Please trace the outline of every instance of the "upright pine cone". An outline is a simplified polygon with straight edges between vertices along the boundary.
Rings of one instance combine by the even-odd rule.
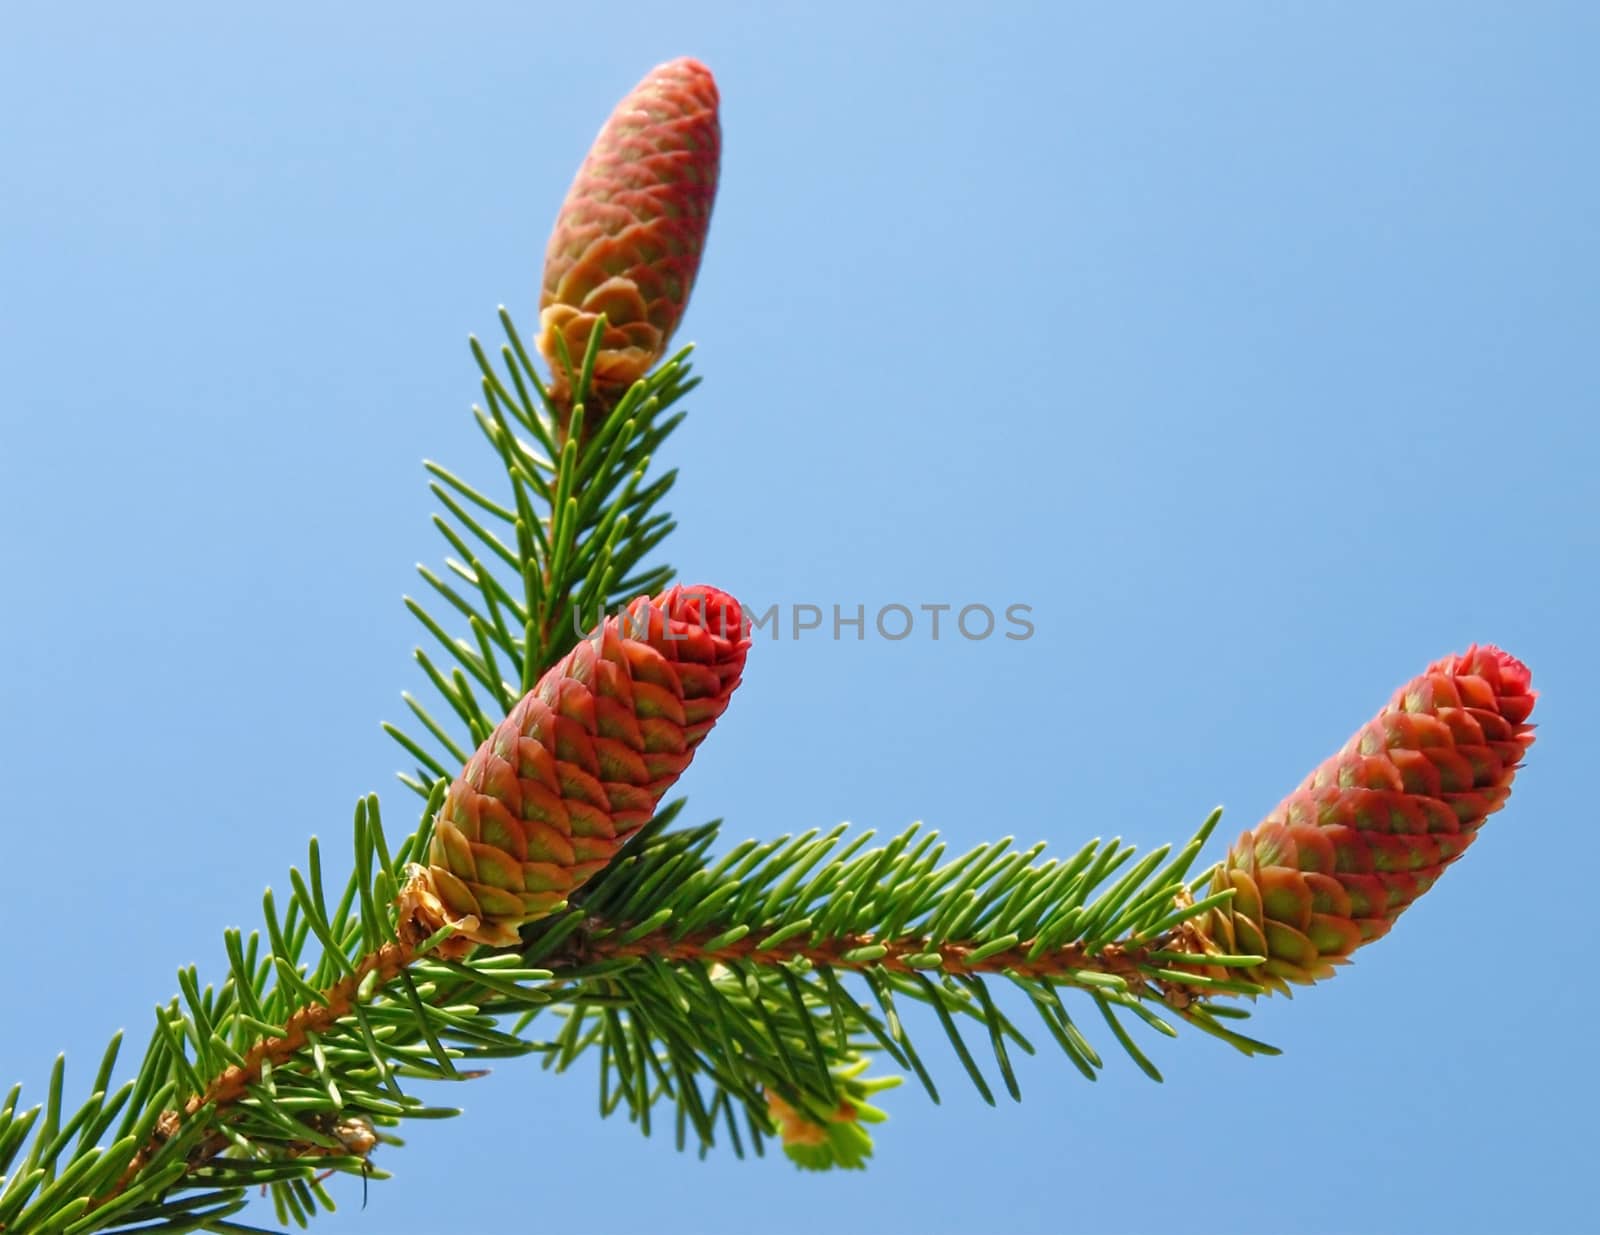
[[[474,754],[449,790],[434,823],[428,865],[412,867],[400,913],[409,939],[417,942],[449,922],[459,926],[446,951],[459,955],[476,943],[505,947],[517,942],[519,926],[545,915],[608,863],[626,841],[653,816],[659,800],[690,763],[696,748],[725,709],[741,676],[749,643],[738,601],[714,588],[678,586],[655,598],[640,597],[622,614],[609,618],[541,678]]]
[[[1516,768],[1534,737],[1528,719],[1535,701],[1530,672],[1521,662],[1495,647],[1476,648],[1437,662],[1395,694],[1389,705],[1307,778],[1255,830],[1242,835],[1215,876],[1211,891],[1235,890],[1233,900],[1193,923],[1197,945],[1222,953],[1266,956],[1264,965],[1227,972],[1287,993],[1289,982],[1308,984],[1331,975],[1358,947],[1384,935],[1402,912],[1433,885],[1446,866],[1466,851],[1485,819],[1507,801]]]
[[[550,239],[544,271],[538,346],[552,370],[556,399],[570,400],[570,382],[555,341],[563,338],[574,369],[581,364],[599,314],[607,321],[595,366],[592,390],[601,403],[611,401],[659,361],[684,312],[695,279],[710,220],[719,172],[720,140],[717,87],[708,68],[693,59],[680,58],[653,69],[617,107],[603,127],[569,190]]]

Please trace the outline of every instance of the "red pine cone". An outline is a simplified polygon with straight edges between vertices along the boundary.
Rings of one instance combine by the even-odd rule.
[[[1439,661],[1396,693],[1389,705],[1316,770],[1254,830],[1241,836],[1214,878],[1213,892],[1234,888],[1235,897],[1196,925],[1211,946],[1227,954],[1264,955],[1266,963],[1248,971],[1228,971],[1277,990],[1326,978],[1360,946],[1382,936],[1470,845],[1487,816],[1504,805],[1524,753],[1534,739],[1528,719],[1535,701],[1530,672],[1521,662],[1495,647],[1481,647]]]
[[[569,191],[549,241],[543,279],[539,349],[551,367],[557,399],[570,398],[569,381],[555,340],[563,339],[574,370],[582,364],[594,326],[603,312],[607,323],[594,370],[593,389],[603,398],[615,396],[644,375],[661,357],[684,312],[700,263],[716,191],[720,153],[719,96],[711,71],[694,59],[680,58],[653,69],[618,106],[602,128]]]
[[[478,749],[448,792],[433,826],[428,867],[413,867],[401,910],[411,939],[420,939],[452,921],[460,927],[450,942],[458,955],[474,943],[503,946],[517,943],[519,927],[550,912],[610,861],[625,842],[652,817],[662,796],[688,766],[698,745],[725,709],[742,673],[749,642],[738,601],[714,588],[679,586],[655,598],[639,597],[623,614],[610,618],[547,672]]]

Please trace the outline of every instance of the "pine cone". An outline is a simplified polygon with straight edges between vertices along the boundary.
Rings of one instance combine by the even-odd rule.
[[[599,403],[608,404],[659,361],[685,310],[705,242],[718,179],[720,144],[717,85],[707,67],[686,57],[655,68],[619,104],[601,130],[569,190],[549,242],[544,272],[538,347],[553,371],[553,394],[560,403],[571,400],[570,381],[555,340],[563,339],[574,370],[581,365],[600,313],[607,321],[590,388]]]
[[[1234,899],[1193,924],[1201,948],[1226,954],[1266,956],[1263,966],[1225,971],[1287,994],[1289,982],[1308,984],[1327,977],[1359,947],[1386,934],[1400,914],[1433,885],[1448,864],[1461,857],[1487,816],[1506,803],[1516,769],[1534,737],[1527,719],[1536,701],[1527,667],[1494,646],[1439,660],[1395,694],[1390,704],[1306,779],[1253,831],[1242,835],[1213,879],[1212,892],[1234,888]]]
[[[749,643],[738,601],[714,588],[678,586],[655,598],[638,597],[625,613],[608,619],[541,678],[474,754],[448,792],[434,823],[427,867],[414,866],[402,899],[401,918],[413,943],[454,922],[459,930],[446,945],[450,954],[461,955],[474,943],[505,947],[518,942],[518,927],[547,914],[608,863],[626,841],[652,817],[661,798],[691,762],[696,748],[721,715],[740,680]]]

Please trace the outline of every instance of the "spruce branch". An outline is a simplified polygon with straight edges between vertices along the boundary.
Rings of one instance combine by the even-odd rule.
[[[157,1009],[155,1030],[134,1077],[112,1092],[121,1036],[111,1044],[82,1107],[64,1115],[64,1068],[58,1064],[43,1105],[22,1111],[16,1090],[0,1110],[0,1231],[230,1230],[252,1187],[267,1188],[280,1223],[302,1223],[334,1203],[323,1182],[330,1171],[381,1178],[372,1156],[407,1120],[455,1115],[410,1092],[413,1082],[480,1078],[492,1059],[537,1054],[556,1072],[596,1060],[603,1116],[624,1110],[648,1134],[666,1102],[680,1146],[760,1153],[774,1134],[804,1167],[861,1167],[870,1152],[871,1095],[895,1079],[863,1074],[875,1058],[913,1074],[937,1102],[940,1093],[901,1006],[924,1006],[980,1096],[1022,1092],[1012,1055],[1037,1048],[994,998],[996,983],[1017,989],[1067,1062],[1092,1080],[1105,1064],[1064,995],[1099,1014],[1117,1045],[1152,1079],[1161,1072],[1129,1031],[1128,1019],[1172,1037],[1177,1019],[1248,1054],[1274,1050],[1238,1031],[1234,997],[1313,978],[1392,922],[1501,804],[1530,735],[1527,672],[1504,654],[1480,650],[1433,665],[1221,864],[1193,874],[1216,813],[1184,844],[1141,855],[1119,841],[1092,841],[1065,859],[1000,841],[951,857],[936,834],[914,827],[883,841],[841,828],[737,845],[716,857],[718,825],[674,828],[681,802],[664,809],[592,877],[496,949],[460,947],[454,923],[420,936],[399,910],[412,867],[430,853],[449,785],[527,682],[578,647],[574,617],[591,599],[619,605],[635,577],[665,584],[671,572],[647,561],[670,517],[657,509],[672,475],[646,483],[651,460],[680,418],[669,411],[690,385],[681,354],[617,400],[592,435],[573,435],[553,458],[539,453],[557,418],[505,315],[507,379],[483,378],[492,413],[478,415],[510,492],[500,496],[430,464],[455,585],[422,568],[451,617],[409,603],[444,658],[416,657],[454,717],[438,720],[411,695],[405,701],[421,730],[386,726],[416,763],[405,780],[426,798],[417,830],[391,853],[375,795],[356,805],[352,870],[340,896],[329,896],[319,843],[290,875],[283,911],[268,891],[260,930],[226,932],[221,983],[180,972],[178,998]],[[1317,926],[1343,905],[1327,879],[1346,879],[1375,916],[1355,936]],[[1307,969],[1303,940],[1331,950]]]
[[[602,1117],[623,1112],[649,1134],[667,1106],[679,1147],[761,1154],[771,1136],[804,1168],[861,1167],[870,1155],[875,1096],[899,1078],[870,1074],[881,1061],[914,1075],[936,1102],[940,1091],[914,1040],[935,1024],[979,1095],[1021,1097],[1015,1053],[1036,1054],[1023,1005],[1070,1065],[1092,1081],[1106,1065],[1076,1016],[1092,1010],[1137,1068],[1162,1079],[1128,1022],[1174,1037],[1178,1020],[1249,1055],[1276,1050],[1231,1028],[1248,1015],[1230,1001],[1324,979],[1424,893],[1503,803],[1531,736],[1532,689],[1525,666],[1485,647],[1432,664],[1213,867],[1194,870],[1220,816],[1214,811],[1185,843],[1148,852],[1096,838],[1062,859],[1006,839],[950,855],[937,833],[914,827],[885,838],[841,827],[720,848],[720,824],[680,827],[681,801],[657,808],[737,685],[748,634],[730,597],[711,606],[741,630],[715,632],[704,591],[698,616],[654,554],[675,524],[662,506],[677,473],[652,471],[694,386],[684,350],[657,366],[689,292],[715,184],[716,91],[702,65],[677,61],[646,78],[575,183],[551,249],[538,344],[554,375],[544,382],[506,311],[497,357],[472,339],[483,402],[472,411],[500,472],[489,485],[428,462],[446,559],[418,569],[429,598],[405,600],[429,641],[414,654],[436,702],[403,694],[410,722],[385,725],[412,765],[401,779],[423,799],[418,828],[391,850],[376,794],[355,805],[351,870],[335,897],[316,838],[281,898],[268,890],[257,930],[226,930],[215,976],[184,968],[131,1077],[115,1087],[123,1035],[113,1037],[76,1111],[65,1102],[65,1060],[56,1061],[43,1103],[23,1109],[19,1085],[0,1104],[0,1232],[254,1230],[234,1221],[254,1187],[268,1191],[279,1223],[303,1225],[334,1202],[324,1182],[331,1172],[381,1179],[374,1156],[409,1120],[453,1117],[413,1089],[480,1078],[494,1059],[536,1055],[553,1072],[594,1064]],[[649,128],[669,197],[692,181],[688,210],[640,197],[646,227],[621,241],[601,226],[640,168],[639,127]]]
[[[725,912],[689,931],[679,929],[707,880],[682,877],[687,858],[702,876],[715,828],[675,833],[658,826],[581,895],[570,911],[538,922],[521,954],[474,957],[470,963],[440,961],[429,946],[390,940],[358,957],[365,940],[353,929],[336,965],[346,976],[304,997],[285,1023],[208,1077],[180,1043],[198,1037],[197,1010],[230,1002],[198,997],[159,1034],[194,1089],[180,1108],[165,1107],[112,1187],[93,1199],[93,1212],[110,1209],[157,1164],[180,1157],[184,1176],[214,1208],[229,1203],[213,1180],[271,1185],[290,1215],[317,1198],[315,1172],[369,1170],[366,1158],[380,1138],[373,1123],[448,1112],[384,1103],[373,1081],[398,1072],[435,1079],[483,1075],[454,1069],[454,1059],[544,1051],[563,1069],[597,1043],[602,1049],[603,1110],[625,1101],[643,1123],[658,1097],[672,1095],[704,1148],[718,1140],[713,1117],[730,1120],[739,1101],[755,1146],[781,1115],[840,1107],[838,1075],[858,1067],[869,1037],[934,1089],[891,1005],[894,993],[934,1006],[954,1043],[963,1043],[951,1013],[996,1026],[1002,1022],[983,990],[907,980],[940,954],[951,976],[1004,975],[1033,994],[1054,1033],[1071,1026],[1054,988],[1088,991],[1102,1011],[1138,1000],[1158,946],[1136,953],[1078,943],[1031,956],[1020,946],[998,949],[966,936],[932,944],[927,933],[908,927],[890,944],[845,927],[813,941],[791,929],[810,898],[796,877],[817,866],[810,883],[849,888],[887,852],[917,852],[915,828],[883,847],[819,864],[805,861],[816,838],[782,839],[749,848],[757,873],[713,883],[713,900],[760,907],[755,913]],[[417,1035],[404,1033],[362,1034],[372,1024],[390,1026],[402,992],[413,992],[427,1012],[450,1011],[437,1029],[486,1042],[489,1048],[434,1050],[427,1068]],[[568,1027],[550,1044],[504,1033],[494,1023],[516,1012],[525,1031],[537,1012],[564,1010]],[[292,871],[296,900],[312,937],[333,937],[333,927],[312,903],[323,900],[320,887]],[[376,852],[376,803],[369,799],[357,813],[358,872]],[[946,882],[974,882],[993,857],[984,849],[942,867]],[[1006,897],[1057,875],[1054,867],[1011,865]],[[838,979],[864,974],[885,1017],[881,1023]],[[1086,879],[1061,908],[1094,910]],[[226,1154],[271,1143],[267,1157],[239,1159]],[[1088,857],[1078,867],[1108,875],[1115,863]],[[881,912],[905,917],[916,910],[887,897]],[[790,937],[770,944],[750,930],[752,924]],[[1160,887],[1182,890],[1182,870],[1170,869]],[[718,1027],[711,1043],[693,1028],[707,1020]],[[1009,1024],[1002,1030],[1031,1053],[1033,1047]],[[135,1207],[128,1221],[144,1222],[155,1209]],[[272,928],[268,929],[291,954],[290,934]],[[785,883],[798,890],[774,899],[771,893]],[[968,1049],[957,1051],[981,1080]],[[1189,847],[1202,843],[1215,815]],[[845,840],[837,828],[822,843]]]

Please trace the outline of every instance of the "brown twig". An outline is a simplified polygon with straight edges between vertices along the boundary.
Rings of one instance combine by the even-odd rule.
[[[321,993],[323,1001],[303,1006],[287,1020],[283,1034],[260,1041],[245,1054],[241,1063],[231,1065],[212,1079],[203,1092],[190,1098],[182,1111],[163,1111],[149,1140],[130,1161],[115,1185],[106,1193],[92,1201],[85,1212],[97,1209],[120,1196],[166,1143],[182,1129],[185,1122],[211,1106],[218,1123],[227,1121],[227,1108],[238,1102],[261,1077],[263,1063],[283,1064],[306,1044],[308,1034],[324,1032],[351,1011],[362,983],[375,971],[378,975],[374,990],[383,988],[416,959],[415,945],[405,942],[387,944],[359,960],[351,974]],[[223,1152],[231,1142],[220,1130],[206,1137],[188,1157],[190,1171],[207,1163]],[[321,1148],[309,1141],[300,1152],[311,1153]]]
[[[695,961],[783,963],[801,960],[842,970],[878,969],[901,974],[930,970],[910,960],[936,953],[941,960],[937,972],[972,975],[1005,973],[1036,980],[1094,974],[1121,977],[1134,991],[1152,991],[1180,1012],[1198,997],[1193,986],[1156,975],[1153,954],[1180,952],[1201,957],[1207,948],[1203,933],[1182,928],[1143,945],[1112,944],[1093,951],[1078,943],[1063,945],[1030,958],[1030,940],[971,961],[976,945],[947,942],[934,945],[913,936],[880,942],[868,934],[851,934],[813,945],[803,935],[764,949],[755,934],[714,949],[706,947],[719,932],[706,930],[671,939],[666,929],[623,943],[620,932],[575,932],[555,956],[541,958],[540,966],[559,971],[619,958],[652,957],[673,964]],[[352,1011],[363,983],[376,972],[372,991],[376,995],[417,959],[420,939],[414,937],[385,945],[356,962],[354,972],[322,992],[320,1001],[301,1007],[286,1023],[282,1034],[259,1042],[237,1063],[223,1070],[179,1111],[164,1111],[149,1141],[136,1153],[114,1187],[88,1205],[91,1211],[121,1196],[166,1143],[191,1120],[203,1116],[219,1125],[187,1157],[188,1170],[197,1170],[220,1156],[232,1142],[219,1128],[230,1119],[230,1111],[260,1079],[263,1064],[283,1065],[305,1046],[308,1034],[324,1033]],[[290,1153],[320,1154],[328,1151],[309,1140],[302,1146],[290,1146]],[[869,948],[871,959],[854,955]]]
[[[1150,955],[1180,951],[1199,956],[1204,951],[1195,937],[1175,933],[1143,945],[1110,944],[1093,952],[1081,944],[1067,944],[1030,957],[1031,939],[972,961],[977,945],[948,942],[933,946],[913,936],[880,943],[870,934],[845,935],[813,946],[802,936],[763,949],[754,934],[714,950],[704,947],[718,932],[706,930],[675,939],[653,934],[623,944],[603,937],[573,946],[581,950],[575,958],[586,964],[621,957],[653,957],[670,962],[701,961],[786,963],[800,960],[837,969],[854,970],[880,969],[898,973],[934,972],[975,975],[1008,973],[1026,979],[1071,978],[1076,972],[1119,977],[1135,990],[1154,989],[1166,1003],[1180,1009],[1195,1001],[1193,986],[1155,975],[1150,970],[1158,967]],[[887,950],[875,959],[849,959],[851,953],[878,946]],[[910,963],[912,959],[933,954],[940,956],[938,968]]]

